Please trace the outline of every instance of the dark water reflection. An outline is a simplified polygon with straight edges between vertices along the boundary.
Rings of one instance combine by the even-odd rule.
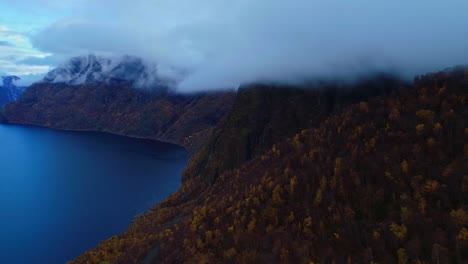
[[[180,186],[180,175],[187,162],[188,156],[184,149],[165,143],[134,139],[99,133],[57,131],[30,127],[0,125],[0,263],[63,263],[92,248],[100,241],[125,230],[136,215],[143,212],[175,191]]]

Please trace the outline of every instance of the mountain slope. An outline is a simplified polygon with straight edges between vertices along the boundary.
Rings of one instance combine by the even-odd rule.
[[[218,125],[207,143],[199,153],[192,159],[183,176],[184,179],[200,177],[207,183],[213,182],[222,172],[235,168],[244,162],[265,153],[273,144],[281,141],[299,132],[303,129],[316,126],[332,114],[340,111],[346,106],[372,96],[387,93],[403,84],[398,78],[385,74],[379,74],[351,84],[347,84],[331,82],[325,83],[314,83],[304,87],[291,87],[275,85],[256,84],[244,87],[239,90],[233,109]]]
[[[234,97],[233,93],[225,92],[209,94],[179,95],[160,90],[152,91],[141,89],[134,89],[129,82],[114,79],[109,82],[92,83],[76,85],[71,85],[63,83],[36,83],[29,87],[24,93],[19,100],[4,107],[2,113],[7,122],[17,124],[24,124],[49,127],[57,129],[85,130],[100,131],[159,140],[186,146],[191,150],[197,146],[194,137],[205,137],[207,133],[230,108]]]
[[[19,100],[5,106],[0,113],[0,122],[4,122],[48,127],[57,129],[102,131],[116,134],[160,140],[185,146],[190,152],[196,152],[203,142],[210,134],[211,130],[231,107],[234,99],[234,92],[224,92],[189,94],[176,94],[172,88],[175,81],[159,76],[157,67],[146,64],[139,58],[127,56],[112,59],[91,55],[73,58],[46,74],[43,80],[28,87]]]
[[[87,252],[70,263],[403,263],[466,263],[468,259],[468,209],[466,204],[468,151],[467,109],[468,69],[458,68],[417,78],[413,87],[405,87],[343,108],[321,122],[314,128],[305,129],[288,139],[276,143],[269,151],[220,174],[211,185],[202,186],[203,171],[196,177],[187,178],[180,190],[142,216],[137,218],[127,232],[104,241],[97,248]]]

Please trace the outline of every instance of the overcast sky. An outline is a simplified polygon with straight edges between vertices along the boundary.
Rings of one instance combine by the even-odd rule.
[[[14,74],[31,81],[41,77],[44,73],[73,56],[92,54],[108,56],[131,55],[140,56],[148,62],[158,64],[163,74],[168,74],[171,68],[183,69],[191,73],[180,85],[180,90],[193,90],[235,87],[242,83],[256,81],[295,81],[313,78],[342,77],[348,78],[374,70],[391,70],[410,76],[461,64],[468,64],[468,0],[414,0],[410,1],[340,0],[131,0],[0,0],[0,74]]]

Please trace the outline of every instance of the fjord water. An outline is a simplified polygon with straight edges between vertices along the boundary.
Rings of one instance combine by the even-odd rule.
[[[180,184],[180,176],[188,158],[186,151],[182,148],[166,143],[135,139],[100,133],[57,131],[32,127],[0,125],[0,263],[30,264],[37,263],[63,263],[94,247],[101,241],[126,230],[135,216],[142,213],[177,189]]]

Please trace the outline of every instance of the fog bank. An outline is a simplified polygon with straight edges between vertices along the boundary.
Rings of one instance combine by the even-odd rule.
[[[289,1],[275,0],[194,1],[146,0],[105,0],[99,1],[81,0],[71,18],[56,22],[32,38],[34,47],[54,55],[48,59],[66,58],[89,53],[105,56],[118,56],[129,55],[142,57],[146,61],[157,64],[160,74],[171,76],[175,68],[186,73],[183,81],[179,83],[179,91],[194,91],[237,87],[243,83],[262,81],[296,82],[316,78],[350,78],[372,71],[392,71],[408,77],[468,62],[468,2],[451,0],[445,1],[375,1],[359,0],[355,1],[335,0],[330,1],[296,0]]]

